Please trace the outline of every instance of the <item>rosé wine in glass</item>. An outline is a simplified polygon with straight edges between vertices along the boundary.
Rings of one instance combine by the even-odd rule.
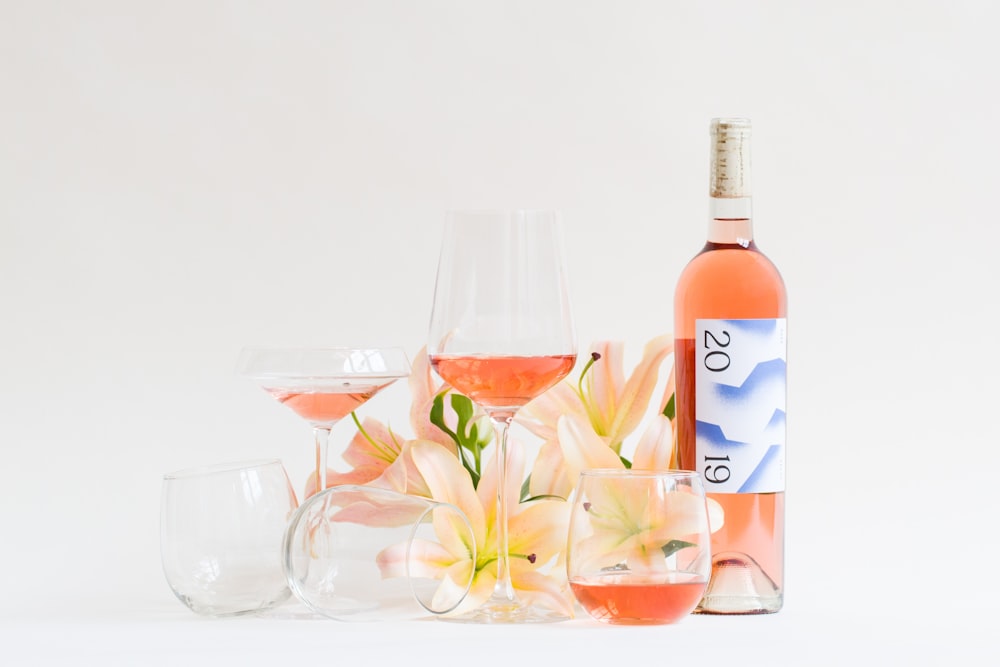
[[[692,575],[646,579],[613,574],[570,579],[571,589],[582,607],[595,619],[612,624],[628,624],[633,625],[675,623],[691,612],[702,598],[707,582],[707,577]]]
[[[556,384],[570,372],[575,364],[576,355],[565,355],[528,356],[456,355],[431,355],[430,360],[433,367],[442,378],[457,390],[481,406],[495,410],[510,409],[514,411]]]
[[[378,348],[247,348],[242,351],[238,367],[240,374],[254,380],[270,395],[312,425],[314,434],[316,490],[326,488],[327,454],[329,435],[334,425],[392,383],[410,374],[410,364],[401,348]]]

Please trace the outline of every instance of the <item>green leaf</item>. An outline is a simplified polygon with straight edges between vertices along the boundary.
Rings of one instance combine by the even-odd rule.
[[[632,463],[627,459],[621,456],[619,456],[620,460],[623,464],[626,469],[631,469],[632,467]]]
[[[530,492],[530,473],[522,484],[520,492],[520,502],[525,502],[526,499],[528,499],[528,495]]]
[[[665,406],[662,414],[672,421],[675,419],[676,413],[676,407],[675,403],[676,393],[673,393]]]
[[[461,446],[474,451],[478,448],[478,443],[476,439],[468,434],[470,420],[474,417],[474,406],[470,399],[460,394],[454,393],[451,397],[451,404],[458,418],[456,430],[457,442]]]
[[[521,500],[522,503],[525,503],[543,499],[556,499],[562,501],[566,501],[566,499],[560,496],[553,494],[540,494],[540,495],[528,497]]]
[[[665,557],[669,556],[682,549],[697,546],[697,544],[675,539],[669,541],[661,547]]]
[[[474,413],[474,407],[470,398],[458,393],[453,393],[451,397],[451,404],[461,422],[468,422],[472,417]]]
[[[459,443],[459,439],[456,433],[451,430],[446,424],[444,416],[444,397],[447,391],[442,391],[434,397],[430,414],[430,419],[432,423],[443,431],[457,443]]]

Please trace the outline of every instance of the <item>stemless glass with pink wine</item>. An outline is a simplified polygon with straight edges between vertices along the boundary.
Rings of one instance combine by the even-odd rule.
[[[570,308],[559,217],[556,211],[515,210],[451,212],[446,220],[438,270],[427,349],[432,366],[444,381],[482,407],[492,419],[497,435],[497,582],[492,596],[483,606],[456,620],[486,623],[550,622],[566,619],[562,614],[518,600],[511,581],[508,552],[508,510],[503,489],[507,488],[506,452],[509,426],[519,408],[560,381],[572,370],[576,359],[576,342]]]
[[[247,348],[242,351],[238,367],[240,374],[253,379],[270,395],[312,425],[314,431],[316,478],[315,491],[326,488],[327,454],[329,435],[334,425],[395,381],[410,374],[410,365],[403,349],[394,347],[358,348]]]

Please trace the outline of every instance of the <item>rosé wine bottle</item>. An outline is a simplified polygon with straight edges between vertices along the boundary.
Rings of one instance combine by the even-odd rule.
[[[753,242],[750,179],[750,121],[743,119],[713,119],[711,126],[710,216],[707,243],[682,271],[675,291],[674,316],[679,467],[699,472],[709,495],[723,505],[726,524],[712,536],[713,567],[710,582],[696,612],[722,614],[753,614],[777,612],[783,604],[785,403],[786,397],[786,292],[778,270]]]

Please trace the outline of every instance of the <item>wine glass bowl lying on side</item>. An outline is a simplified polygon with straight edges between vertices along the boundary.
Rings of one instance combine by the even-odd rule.
[[[457,506],[381,488],[352,485],[330,487],[306,500],[291,519],[283,541],[283,564],[288,583],[297,598],[315,613],[338,620],[351,621],[404,619],[435,614],[446,614],[456,609],[466,597],[475,574],[476,548],[472,525]]]

